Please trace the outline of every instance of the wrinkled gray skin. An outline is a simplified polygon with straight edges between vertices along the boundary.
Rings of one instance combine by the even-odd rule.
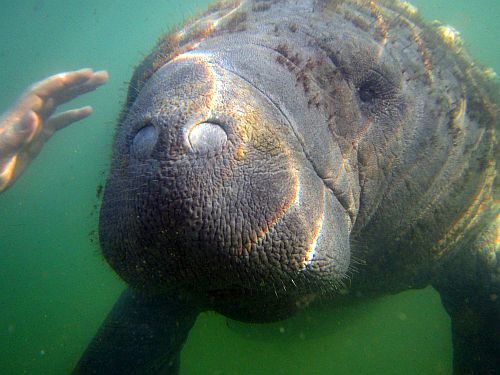
[[[342,1],[245,1],[240,4],[220,5],[165,38],[135,71],[116,135],[112,166],[104,196],[100,220],[100,237],[104,258],[131,287],[121,297],[77,366],[76,373],[178,373],[180,350],[199,312],[211,309],[242,321],[270,321],[284,318],[312,302],[346,303],[361,296],[375,296],[433,284],[452,319],[455,373],[493,373],[498,370],[498,274],[494,196],[496,106],[484,73],[474,65],[457,41],[442,39],[437,25],[429,26],[398,4]]]

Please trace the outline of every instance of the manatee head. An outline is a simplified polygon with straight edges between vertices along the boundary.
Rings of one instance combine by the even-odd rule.
[[[213,301],[219,298],[244,299],[250,296],[294,301],[313,291],[330,290],[344,277],[349,265],[348,215],[312,168],[289,122],[279,106],[253,85],[238,75],[216,64],[207,64],[201,55],[191,54],[163,66],[148,80],[124,115],[117,132],[111,170],[104,196],[100,220],[100,239],[105,258],[124,280],[134,287],[158,290],[179,289],[206,296]]]

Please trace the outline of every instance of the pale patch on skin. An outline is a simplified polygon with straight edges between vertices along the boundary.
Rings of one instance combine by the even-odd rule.
[[[201,123],[206,122],[210,122],[214,108],[220,100],[220,90],[219,83],[220,79],[212,67],[209,60],[210,59],[210,55],[203,53],[196,53],[188,52],[175,57],[170,63],[178,61],[191,61],[195,64],[203,67],[207,78],[206,82],[211,85],[206,94],[208,112],[202,119],[191,126],[186,131],[187,133],[185,138],[186,140],[190,139],[192,130]]]
[[[444,42],[449,46],[453,48],[459,47],[463,46],[463,42],[460,38],[460,33],[455,29],[452,26],[446,25],[438,27],[438,31]]]
[[[486,68],[483,72],[486,78],[490,80],[495,81],[497,78],[497,73],[490,67],[488,68]]]
[[[462,215],[457,218],[448,231],[432,250],[432,252],[435,256],[440,257],[447,253],[457,243],[465,236],[472,227],[478,223],[483,214],[487,213],[490,208],[498,212],[498,204],[496,204],[496,209],[493,196],[494,188],[494,183],[496,175],[496,164],[494,160],[490,160],[486,168],[486,172],[484,180],[480,188],[474,197],[471,203],[463,213]],[[499,236],[497,235],[494,241],[498,241]],[[496,219],[498,221],[498,214]]]
[[[322,233],[324,221],[325,212],[325,208],[324,199],[323,200],[323,205],[321,215],[314,225],[314,232],[313,232],[310,244],[307,249],[303,262],[304,268],[309,265],[310,265],[314,258],[316,251],[317,245]],[[326,188],[322,187],[323,191],[323,198],[325,194],[325,189]]]
[[[369,4],[369,8],[373,16],[375,17],[376,21],[376,26],[378,29],[382,37],[382,39],[380,42],[381,51],[380,49],[379,54],[380,55],[383,47],[387,44],[388,38],[388,25],[387,25],[380,9],[376,3],[375,1],[370,1]]]
[[[408,2],[404,1],[405,2],[398,2],[398,6],[408,14],[408,15],[413,16],[417,14],[418,13],[418,9],[414,6]]]
[[[193,33],[198,30],[204,30],[200,38],[190,46],[190,49],[195,49],[222,24],[227,21],[230,20],[230,16],[234,14],[241,8],[242,4],[240,4],[225,14],[217,18],[213,18],[203,19],[197,21],[185,29],[181,30],[177,32],[177,37],[179,40],[183,38],[187,37]]]
[[[222,22],[240,9],[242,5],[242,3],[241,2],[238,6],[233,9],[226,14],[222,16],[220,18],[214,19],[212,22],[215,29],[221,22]]]
[[[94,90],[108,81],[108,74],[104,71],[94,72],[89,68],[76,71],[61,73],[50,77],[31,86],[10,110],[0,118],[0,192],[8,188],[25,169],[41,150],[44,144],[54,133],[70,124],[87,117],[92,113],[92,108],[88,106],[67,111],[54,115],[57,107],[83,94]]]

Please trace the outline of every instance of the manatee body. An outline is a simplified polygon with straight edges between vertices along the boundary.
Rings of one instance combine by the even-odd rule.
[[[283,319],[311,303],[346,303],[361,296],[375,296],[434,285],[452,319],[455,373],[493,373],[499,370],[499,339],[498,202],[495,206],[497,89],[488,72],[472,61],[452,27],[425,23],[410,4],[396,1],[326,0],[322,1],[258,0],[217,3],[202,15],[162,38],[151,54],[136,68],[117,130],[111,169],[104,194],[100,220],[100,239],[104,257],[130,287],[122,295],[77,366],[76,373],[177,373],[181,347],[199,312],[211,309],[241,321],[262,322]]]

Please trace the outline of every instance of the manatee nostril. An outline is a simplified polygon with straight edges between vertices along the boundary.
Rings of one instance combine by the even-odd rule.
[[[139,159],[145,159],[150,157],[158,138],[158,134],[157,129],[150,123],[148,123],[138,131],[133,140],[131,147],[131,155]]]
[[[223,128],[219,124],[208,122],[204,122],[196,125],[191,128],[188,134],[189,144],[194,151],[201,154],[206,154],[221,149],[227,140],[227,134]]]

